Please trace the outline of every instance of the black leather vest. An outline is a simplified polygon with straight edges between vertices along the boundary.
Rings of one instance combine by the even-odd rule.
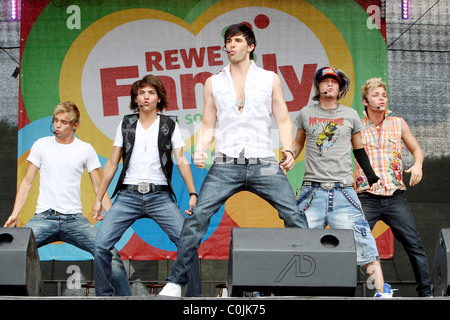
[[[158,145],[161,167],[166,178],[172,194],[175,197],[171,181],[173,169],[172,152],[172,145],[171,140],[175,127],[176,122],[171,117],[164,115],[159,115],[160,121],[158,136]],[[111,198],[113,198],[122,187],[127,168],[128,168],[135,141],[137,123],[139,119],[139,114],[133,114],[129,115],[125,115],[122,122],[123,150],[122,154],[123,166],[116,188]]]

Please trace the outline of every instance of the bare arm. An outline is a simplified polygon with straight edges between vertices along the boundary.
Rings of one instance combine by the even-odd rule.
[[[97,219],[102,217],[102,201],[105,196],[107,189],[115,174],[118,168],[119,162],[122,156],[122,147],[114,147],[112,154],[110,158],[104,166],[102,178],[97,190],[93,208],[93,214]]]
[[[89,173],[90,178],[93,185],[94,191],[97,195],[101,182],[101,170],[102,169],[98,168]],[[111,201],[109,195],[105,192],[104,196],[102,200],[102,204],[103,208],[108,212],[111,206]],[[94,215],[94,219],[101,220],[103,219],[103,216],[101,212],[97,215]]]
[[[285,161],[280,165],[285,173],[289,170],[292,169],[295,164],[294,156],[290,152],[286,152],[286,150],[292,151],[293,131],[293,127],[286,104],[284,98],[282,86],[279,76],[275,74],[273,79],[272,96],[272,112],[278,127],[279,132],[280,140],[283,150],[281,151]]]
[[[211,78],[208,78],[205,83],[204,90],[204,106],[202,118],[202,125],[197,135],[196,147],[193,155],[194,163],[196,166],[202,169],[205,167],[205,159],[208,157],[205,151],[208,146],[212,141],[217,117],[216,115],[217,111],[214,101],[212,90],[212,84]]]
[[[32,186],[33,181],[36,174],[38,170],[37,166],[30,162],[28,162],[25,175],[18,188],[14,204],[13,210],[10,216],[4,225],[4,227],[15,227],[20,213],[23,208],[25,204]]]
[[[301,129],[297,129],[297,133],[295,139],[293,143],[293,150],[295,159],[299,156],[303,149],[305,144],[306,138],[306,133],[305,131]]]
[[[357,132],[356,134],[352,135],[351,141],[352,143],[352,148],[355,149],[359,149],[364,147],[362,141],[362,136],[361,132]]]
[[[417,185],[421,180],[423,176],[422,168],[423,164],[424,158],[423,152],[418,143],[411,130],[409,126],[403,118],[402,121],[402,139],[408,149],[411,153],[414,159],[414,165],[409,168],[404,172],[411,173],[410,182],[409,181],[410,186]]]
[[[176,160],[178,168],[183,179],[185,183],[189,193],[196,193],[194,182],[190,166],[185,156],[182,148],[178,148],[173,150]],[[197,199],[197,195],[191,195],[189,202],[189,209],[184,212],[189,215],[192,214],[192,208],[196,205]]]

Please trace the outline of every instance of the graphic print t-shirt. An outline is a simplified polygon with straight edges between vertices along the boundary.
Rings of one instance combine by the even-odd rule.
[[[352,135],[361,131],[361,122],[358,114],[354,109],[338,104],[337,109],[331,110],[322,109],[318,104],[314,104],[301,109],[293,124],[300,129],[306,131],[305,156],[305,181],[330,182],[341,182],[352,183],[354,180],[353,175],[352,152],[352,145],[351,141]]]

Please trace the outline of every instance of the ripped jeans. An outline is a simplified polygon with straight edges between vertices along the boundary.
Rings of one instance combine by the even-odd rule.
[[[371,230],[364,216],[360,202],[355,191],[352,187],[339,187],[328,190],[322,189],[321,187],[307,186],[302,186],[300,194],[297,199],[297,204],[300,210],[306,214],[309,228],[322,229],[329,225],[331,229],[353,229],[355,241],[358,265],[365,265],[379,259],[379,256],[375,240],[371,233]]]

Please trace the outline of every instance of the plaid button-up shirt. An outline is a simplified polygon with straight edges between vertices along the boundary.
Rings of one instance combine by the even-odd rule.
[[[397,190],[406,190],[406,186],[403,182],[402,175],[403,171],[402,156],[403,147],[402,136],[402,119],[398,117],[389,116],[390,111],[387,111],[383,122],[378,126],[373,125],[364,112],[365,116],[361,121],[363,127],[361,131],[363,144],[372,166],[377,175],[383,183],[383,187],[376,191],[371,191],[365,174],[355,160],[356,168],[355,174],[356,184],[356,190],[358,193],[367,191],[379,195],[391,195]]]

